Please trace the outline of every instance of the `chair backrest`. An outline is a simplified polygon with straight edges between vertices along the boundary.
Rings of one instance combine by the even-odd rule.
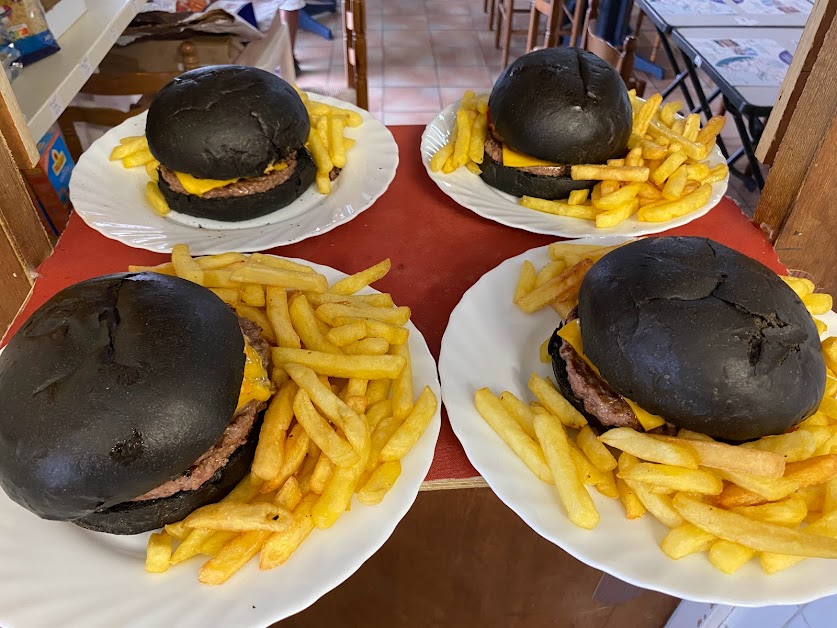
[[[343,13],[346,77],[348,86],[356,91],[356,104],[360,107],[368,110],[367,48],[366,37],[366,13],[365,0],[343,0]]]
[[[639,96],[644,92],[645,82],[637,80],[634,76],[634,66],[636,43],[636,36],[627,36],[624,40],[621,51],[606,40],[596,34],[596,22],[598,15],[599,0],[590,0],[587,11],[584,24],[581,47],[586,50],[598,56],[616,69],[629,89],[636,89]]]

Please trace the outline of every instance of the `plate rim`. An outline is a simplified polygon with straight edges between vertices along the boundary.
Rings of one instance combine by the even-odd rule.
[[[351,202],[343,204],[352,206],[353,211],[341,219],[334,221],[328,225],[309,229],[306,234],[289,238],[272,238],[273,242],[267,245],[255,247],[247,244],[236,246],[236,250],[244,252],[254,252],[294,244],[329,232],[349,222],[374,205],[380,197],[388,191],[397,173],[400,162],[400,149],[390,129],[368,111],[360,108],[352,103],[316,93],[305,92],[310,100],[354,111],[364,117],[364,124],[378,124],[378,131],[383,131],[383,136],[393,157],[389,162],[391,166],[383,172],[380,188],[371,194],[364,194],[360,203]],[[108,136],[117,135],[117,131],[140,117],[147,115],[147,111],[143,111],[110,129],[101,137],[94,141],[88,149],[82,153],[71,176],[69,187],[70,200],[75,211],[87,226],[108,238],[130,247],[162,254],[170,253],[174,244],[139,243],[129,242],[126,238],[110,232],[105,233],[94,224],[95,218],[86,215],[84,210],[79,211],[73,199],[74,191],[73,181],[76,170],[82,162],[92,158],[90,148]],[[241,229],[209,229],[189,226],[173,222],[175,226],[188,229],[195,233],[205,232],[202,243],[189,245],[195,253],[201,255],[217,254],[229,250],[230,245],[224,245],[225,234],[250,233],[255,237],[255,230],[263,233],[278,229],[286,221],[278,221],[261,226],[254,226]],[[152,212],[151,208],[147,206],[143,209]]]
[[[705,206],[681,217],[658,223],[651,222],[647,223],[648,227],[629,233],[616,233],[612,232],[602,233],[594,227],[582,233],[570,233],[558,227],[539,227],[521,224],[517,221],[503,218],[482,209],[477,209],[466,203],[460,194],[452,192],[450,181],[444,181],[442,173],[435,173],[430,170],[429,155],[425,155],[425,149],[430,140],[430,135],[446,118],[450,118],[460,103],[460,99],[443,108],[426,126],[422,133],[419,149],[421,160],[427,174],[440,190],[459,205],[484,218],[509,227],[543,235],[547,235],[569,239],[597,239],[619,237],[640,237],[655,234],[687,224],[705,215],[715,207],[725,196],[729,186],[729,173],[723,181],[713,184],[713,197],[717,194],[718,198],[714,203],[710,200]],[[510,202],[482,181],[481,185],[497,194],[497,202]],[[724,158],[717,145],[713,150],[714,157]],[[581,220],[568,217],[553,216],[554,219],[573,220]],[[723,188],[716,192],[714,188],[718,184],[723,184]],[[568,224],[580,224],[575,222]]]
[[[294,597],[294,603],[276,613],[264,612],[243,614],[233,618],[241,622],[239,626],[267,626],[285,619],[305,610],[342,584],[358,571],[366,561],[376,554],[390,538],[400,523],[413,507],[430,468],[435,458],[435,452],[442,425],[442,396],[438,365],[421,330],[410,320],[407,327],[410,331],[410,339],[414,339],[422,349],[421,360],[426,363],[428,374],[432,371],[433,377],[427,381],[418,382],[421,387],[430,386],[439,401],[435,414],[420,440],[431,437],[424,445],[429,451],[426,460],[420,464],[415,480],[415,493],[408,497],[412,490],[405,494],[405,506],[397,509],[391,518],[377,527],[378,533],[368,545],[367,550],[347,560],[345,569],[340,570],[328,569],[320,570],[325,584],[320,588],[310,587],[305,590],[311,594]],[[272,256],[312,266],[318,273],[325,269],[335,273],[336,280],[346,278],[348,274],[331,266],[300,258],[270,254]],[[213,588],[199,583],[196,571],[191,577],[198,595],[212,595]],[[172,593],[159,586],[162,582],[148,583],[147,593],[157,585],[158,592],[150,593],[156,599]],[[358,292],[358,294],[381,294],[378,289],[368,286]],[[6,619],[4,611],[0,607],[0,623],[7,622],[11,625],[18,626],[15,620]],[[130,538],[145,538],[149,533],[124,537],[115,534],[107,537]],[[272,574],[259,571],[256,576],[261,580],[269,579]],[[0,490],[0,496],[13,504],[14,508],[22,508]],[[356,507],[370,508],[359,503],[353,495],[352,505]],[[122,624],[130,627],[136,622],[122,618]],[[91,597],[90,604],[99,604],[103,599]],[[223,594],[215,593],[218,602],[225,600]],[[85,623],[89,626],[99,625],[95,619]],[[142,572],[142,564],[138,561],[135,567],[138,572]],[[194,625],[187,622],[178,622],[178,626]],[[281,573],[281,566],[272,572]],[[414,362],[416,352],[411,351]],[[104,534],[86,531],[93,535]],[[70,522],[60,522],[71,526]],[[403,475],[398,479],[405,479]]]
[[[837,581],[828,592],[812,593],[808,596],[790,595],[783,597],[772,596],[769,600],[744,599],[725,597],[721,594],[711,597],[707,595],[688,592],[662,581],[652,581],[633,575],[628,571],[615,571],[613,566],[604,561],[586,556],[583,551],[561,540],[538,524],[521,502],[500,494],[493,484],[483,473],[483,465],[476,460],[474,452],[480,449],[480,443],[468,438],[468,422],[457,420],[455,411],[451,411],[451,383],[455,378],[445,374],[450,370],[448,356],[453,353],[450,322],[473,290],[480,284],[490,282],[492,274],[503,266],[519,265],[528,256],[547,252],[549,245],[532,248],[518,255],[502,261],[482,275],[465,293],[451,313],[447,327],[442,338],[438,365],[442,388],[442,398],[446,408],[450,425],[471,463],[484,479],[496,497],[508,507],[534,532],[584,564],[625,582],[643,589],[656,591],[687,601],[755,608],[780,605],[798,605],[812,602],[827,596],[837,594]],[[602,238],[586,238],[574,240],[573,243],[606,245],[632,239],[626,236],[611,236],[608,243],[602,242]],[[729,577],[719,573],[718,590],[723,591],[724,578]],[[494,442],[499,447],[508,447],[499,439]],[[659,521],[653,520],[654,526],[664,526]],[[833,310],[829,315],[837,319]],[[538,482],[537,478],[531,477],[532,482]],[[837,328],[828,330],[833,334]],[[510,285],[509,294],[514,289]],[[624,522],[630,521],[623,517]]]

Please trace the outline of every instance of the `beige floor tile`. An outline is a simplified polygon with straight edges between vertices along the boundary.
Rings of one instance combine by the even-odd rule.
[[[384,108],[385,114],[391,112],[437,112],[441,109],[439,91],[437,87],[412,88],[406,87],[385,87],[384,92]]]
[[[478,48],[480,44],[475,30],[439,30],[437,31],[431,31],[431,36],[434,46]]]
[[[467,16],[471,14],[471,9],[468,2],[450,2],[446,0],[438,1],[431,0],[424,3],[428,14],[432,16],[443,15],[460,15]]]
[[[435,114],[426,112],[398,112],[388,111],[384,113],[384,122],[388,125],[426,125],[432,120]]]
[[[488,85],[470,85],[462,87],[444,87],[440,88],[440,92],[442,108],[446,107],[462,98],[466,90],[470,89],[471,90],[478,94],[483,93],[490,93],[491,85],[487,84]]]
[[[432,49],[425,46],[387,46],[385,54],[385,63],[397,65],[433,66],[437,63]]]
[[[388,15],[383,17],[382,26],[382,30],[392,31],[391,30],[403,31],[407,30],[412,31],[420,31],[427,30],[429,26],[428,18],[425,14],[415,15],[406,14],[408,15]]]
[[[426,30],[402,31],[393,30],[391,31],[382,31],[383,44],[385,52],[387,47],[392,46],[409,46],[430,48],[431,44],[430,32]]]
[[[439,45],[434,45],[433,51],[436,61],[437,67],[484,66],[489,59],[485,57],[480,47],[450,47]]]
[[[430,20],[430,30],[469,30],[474,29],[474,25],[473,18],[469,15],[434,15]]]
[[[386,62],[384,73],[384,85],[387,87],[436,87],[439,83],[436,73],[436,68],[432,66],[426,66],[392,65]]]
[[[455,87],[477,85],[492,85],[491,74],[487,66],[462,66],[460,67],[449,67],[439,68],[439,76],[438,78],[440,87]]]

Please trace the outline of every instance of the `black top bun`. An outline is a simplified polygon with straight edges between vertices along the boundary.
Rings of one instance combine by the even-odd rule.
[[[271,164],[281,160],[304,145],[308,138],[310,124],[306,108],[292,86],[274,74],[253,67],[230,65],[219,65],[191,70],[175,78],[156,95],[148,111],[146,133],[151,154],[169,169],[190,174],[198,178],[227,179],[259,176]]]
[[[579,315],[585,352],[614,390],[675,425],[726,440],[743,441],[783,432],[816,411],[825,390],[825,366],[818,333],[812,318],[797,295],[772,271],[750,258],[711,240],[693,237],[659,237],[640,240],[610,252],[591,268],[579,289]]]
[[[604,163],[608,159],[624,156],[632,125],[632,108],[624,82],[614,69],[594,54],[574,48],[555,47],[532,52],[522,56],[506,68],[494,85],[489,102],[489,116],[498,137],[512,148],[530,156],[563,164]]]
[[[180,475],[220,438],[234,414],[244,373],[244,340],[235,313],[209,290],[182,279],[151,273],[126,273],[94,278],[63,289],[35,312],[0,355],[0,397],[4,402],[0,420],[0,485],[12,499],[45,519],[72,520],[132,499]]]

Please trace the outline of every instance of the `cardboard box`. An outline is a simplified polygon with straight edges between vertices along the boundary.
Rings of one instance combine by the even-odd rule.
[[[58,125],[53,125],[37,144],[40,154],[40,158],[36,167],[23,171],[31,189],[34,203],[39,208],[42,221],[48,232],[57,236],[65,229],[70,214],[69,183],[74,164]]]

